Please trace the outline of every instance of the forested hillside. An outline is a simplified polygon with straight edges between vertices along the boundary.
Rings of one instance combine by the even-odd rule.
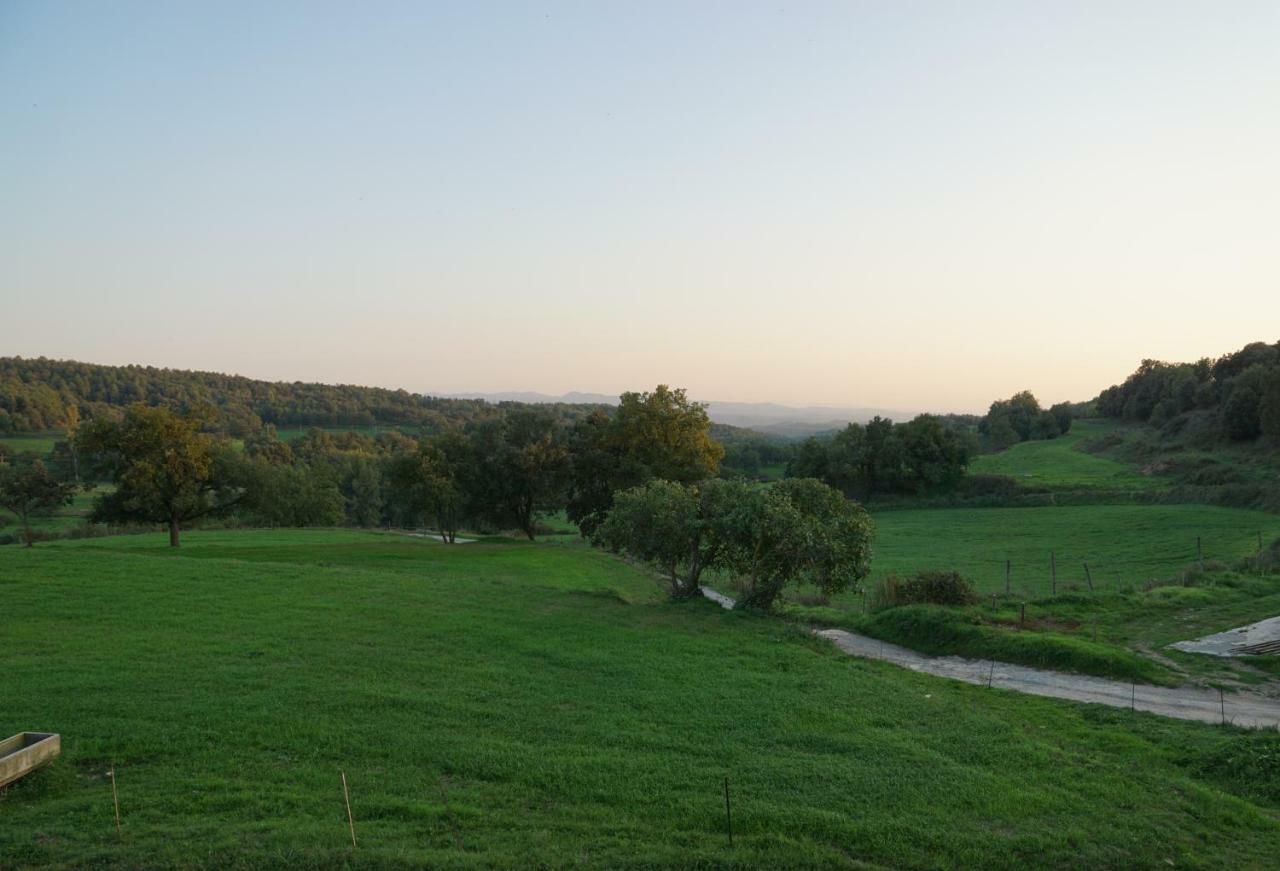
[[[1202,443],[1223,439],[1245,443],[1263,437],[1280,446],[1280,341],[1273,344],[1257,342],[1215,360],[1204,358],[1194,363],[1169,363],[1148,359],[1122,383],[1103,390],[1096,402],[1096,410],[1101,416],[1160,427],[1166,435],[1195,434]]]
[[[126,405],[137,402],[184,411],[207,405],[215,409],[220,429],[234,436],[248,435],[267,424],[283,427],[357,427],[375,425],[410,426],[431,431],[493,417],[502,407],[519,407],[521,403],[490,403],[482,400],[442,398],[383,388],[296,382],[268,382],[235,375],[139,366],[108,366],[68,361],[0,357],[0,433],[63,430],[75,419],[115,414]],[[567,423],[605,406],[556,404],[540,406]]]

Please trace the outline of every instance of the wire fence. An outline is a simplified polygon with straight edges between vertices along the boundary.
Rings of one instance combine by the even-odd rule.
[[[1036,598],[1067,593],[1142,588],[1160,582],[1188,577],[1197,570],[1228,567],[1251,571],[1262,571],[1265,550],[1260,534],[1255,548],[1242,548],[1238,537],[1231,542],[1194,539],[1178,549],[1163,548],[1135,553],[1141,545],[1134,541],[1118,542],[1114,548],[1091,547],[1033,548],[1023,547],[1002,557],[958,556],[947,558],[927,557],[894,559],[878,568],[873,564],[873,574],[904,574],[919,570],[950,570],[959,572],[972,580],[979,591],[987,595],[1002,594]]]

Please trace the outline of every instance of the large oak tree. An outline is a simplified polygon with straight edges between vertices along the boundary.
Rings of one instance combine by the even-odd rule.
[[[98,472],[110,476],[116,486],[114,492],[98,498],[91,517],[94,521],[156,523],[168,526],[170,547],[178,547],[181,526],[199,518],[225,513],[241,501],[245,491],[236,473],[237,463],[227,438],[201,432],[207,417],[197,412],[180,415],[164,408],[135,404],[128,407],[120,421],[97,419],[82,426],[75,439],[81,456],[91,457]]]

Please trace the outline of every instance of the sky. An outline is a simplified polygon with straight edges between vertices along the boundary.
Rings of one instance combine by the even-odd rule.
[[[963,411],[1028,388],[1047,403],[1090,398],[1148,358],[1193,361],[1280,334],[1280,2],[694,2],[81,2],[0,2],[0,354],[228,371],[260,378],[382,385],[436,393],[507,390],[616,392],[669,383],[701,399]]]

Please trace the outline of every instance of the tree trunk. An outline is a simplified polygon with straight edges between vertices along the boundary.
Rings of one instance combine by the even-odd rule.
[[[168,523],[169,531],[169,543],[170,547],[175,548],[179,547],[179,521],[175,518],[170,518]]]

